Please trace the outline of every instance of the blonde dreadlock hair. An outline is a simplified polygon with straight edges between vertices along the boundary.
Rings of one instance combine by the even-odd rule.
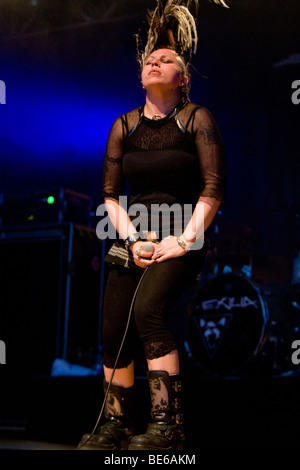
[[[198,13],[198,0],[167,0],[163,6],[163,0],[157,0],[157,5],[153,12],[148,11],[148,18],[149,28],[147,38],[147,42],[143,52],[140,52],[139,36],[136,34],[137,50],[137,58],[139,65],[141,71],[148,56],[155,50],[161,48],[167,48],[175,51],[183,62],[183,72],[189,76],[188,68],[192,55],[196,53],[198,41],[197,28],[195,19]],[[227,7],[226,0],[209,0],[215,3]],[[185,89],[186,98],[188,93]]]
[[[215,3],[221,5],[227,8],[229,8],[227,4],[227,0],[226,1],[224,0],[211,0]]]

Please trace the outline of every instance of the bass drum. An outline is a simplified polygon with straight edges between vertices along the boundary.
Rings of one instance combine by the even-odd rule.
[[[186,344],[189,353],[199,367],[208,373],[220,376],[229,376],[239,374],[249,365],[262,349],[266,338],[266,331],[269,317],[267,307],[257,287],[245,278],[237,274],[222,274],[207,281],[198,289],[196,294],[188,306],[188,340]]]

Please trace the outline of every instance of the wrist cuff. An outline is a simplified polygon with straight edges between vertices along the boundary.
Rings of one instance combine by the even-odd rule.
[[[181,236],[177,237],[177,242],[186,252],[190,251],[190,249],[193,244],[193,243],[188,243],[182,234]]]
[[[129,247],[134,243],[141,240],[140,234],[139,233],[135,233],[126,238],[125,242],[125,247],[128,251],[129,249]]]

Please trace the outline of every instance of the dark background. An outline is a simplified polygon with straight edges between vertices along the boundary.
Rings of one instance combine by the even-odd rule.
[[[216,253],[219,273],[226,265],[237,271],[246,265],[252,265],[252,278],[269,296],[268,302],[278,305],[276,296],[287,293],[294,282],[295,260],[300,248],[300,162],[299,158],[300,106],[292,103],[292,83],[300,78],[300,33],[299,22],[300,4],[298,0],[232,0],[229,9],[201,0],[197,22],[199,38],[197,55],[193,58],[191,100],[208,108],[213,114],[220,128],[226,148],[228,173],[227,201],[217,218],[219,231],[214,239],[216,249],[208,260],[207,271],[215,270]],[[92,200],[92,212],[101,203],[102,167],[106,141],[112,123],[118,115],[144,103],[144,94],[140,82],[136,54],[135,34],[141,31],[141,40],[145,42],[147,27],[146,10],[155,6],[155,1],[52,0],[0,0],[0,79],[6,83],[6,104],[0,107],[0,194],[13,194],[21,190],[28,192],[60,187],[86,195]],[[43,256],[35,254],[42,272],[54,281],[57,276],[48,263],[39,263]],[[5,262],[9,262],[8,250],[3,244],[2,276],[7,278]],[[12,274],[10,295],[6,295],[9,304],[17,288]],[[11,211],[9,224],[20,209],[20,202]],[[27,263],[15,254],[15,265]],[[28,281],[31,290],[39,271]],[[98,220],[95,216],[91,221],[91,228],[95,228]],[[44,223],[48,219],[45,206]],[[27,250],[20,246],[20,255]]]
[[[279,358],[270,352],[271,370],[291,369],[290,348],[292,340],[297,339],[300,324],[298,307],[292,307],[290,300],[299,302],[299,290],[292,296],[292,271],[295,258],[300,248],[300,165],[299,160],[300,106],[292,103],[292,83],[300,78],[300,0],[231,0],[229,10],[201,0],[198,21],[199,44],[197,54],[193,59],[191,99],[212,112],[220,128],[226,148],[228,172],[227,202],[218,218],[220,230],[217,241],[219,260],[227,265],[253,264],[252,278],[262,290],[273,319],[278,320],[277,313],[281,309],[281,331],[270,332],[267,346],[273,348],[285,334],[285,342]],[[20,190],[29,191],[60,187],[91,196],[94,210],[101,203],[102,165],[107,136],[115,117],[145,102],[139,79],[134,34],[146,28],[145,11],[155,6],[155,0],[0,0],[0,79],[6,83],[6,104],[0,107],[0,193],[11,194]],[[28,384],[21,381],[26,364],[31,368],[22,328],[28,328],[33,350],[37,346],[42,364],[49,360],[50,369],[56,342],[54,304],[58,296],[57,247],[54,241],[39,250],[39,243],[32,244],[30,250],[19,243],[15,246],[1,244],[2,305],[11,306],[13,327],[8,323],[13,340],[21,343],[21,347],[7,345],[7,371],[12,372],[4,390],[0,421],[25,420],[32,427],[34,438],[76,443],[82,434],[92,428],[99,409],[100,376],[81,381],[76,377],[36,380]],[[293,427],[299,420],[299,387],[297,367],[295,381],[282,378],[251,384],[232,380],[217,382],[205,381],[193,370],[187,382],[187,390],[197,393],[202,390],[206,411],[203,416],[203,405],[196,410],[202,423],[200,437],[208,447],[217,441],[229,446],[256,441],[264,448],[266,441],[275,447],[285,437],[287,444],[293,438],[298,446],[298,436]],[[81,263],[99,254],[99,249],[83,244],[86,239],[78,236],[75,241],[78,270],[74,289],[93,286],[95,273]],[[84,308],[77,295],[70,300],[78,306],[79,319],[75,329],[90,338]],[[199,448],[192,418],[188,431],[194,448]],[[183,297],[179,316],[186,312],[186,303]],[[195,416],[194,402],[190,399],[190,416]],[[20,293],[26,296],[28,306],[23,304]],[[29,316],[33,308],[37,316]],[[16,280],[23,289],[16,289]],[[179,320],[178,333],[183,331]],[[38,314],[44,304],[43,316]]]
[[[0,123],[0,192],[60,186],[92,196],[95,208],[101,201],[101,186],[103,155],[107,136],[113,120],[121,113],[143,103],[144,97],[140,84],[135,56],[135,33],[146,30],[145,11],[155,5],[155,1],[54,0],[50,2],[45,0],[0,0],[0,79],[6,82],[6,106],[1,106]],[[254,253],[268,253],[282,256],[292,260],[299,247],[299,107],[291,102],[292,82],[300,77],[299,55],[300,51],[299,0],[232,0],[229,10],[201,0],[198,21],[199,40],[198,51],[193,61],[191,100],[208,107],[217,120],[225,142],[228,166],[228,202],[222,213],[227,217],[252,228]],[[295,59],[288,59],[294,53]]]

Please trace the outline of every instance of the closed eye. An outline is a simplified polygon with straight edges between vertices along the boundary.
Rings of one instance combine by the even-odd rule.
[[[174,63],[174,59],[173,61],[171,58],[164,56],[163,55],[160,59],[156,59],[152,58],[148,59],[145,63],[145,65],[150,65],[153,61],[154,60],[159,60],[164,63]]]

